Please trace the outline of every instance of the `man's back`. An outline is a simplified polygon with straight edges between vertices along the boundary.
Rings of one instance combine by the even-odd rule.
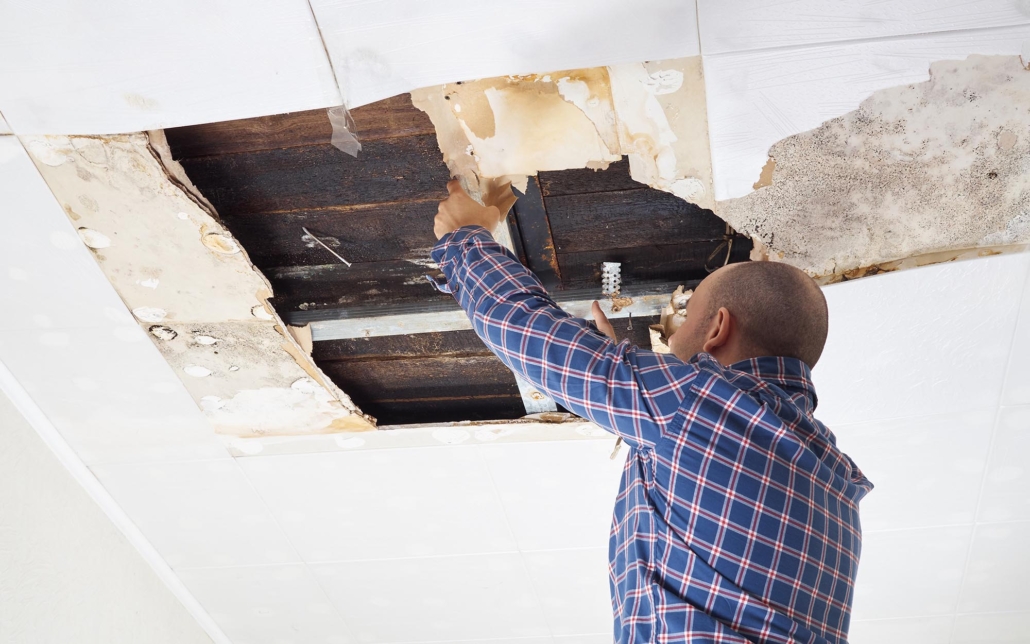
[[[610,546],[611,577],[616,639],[620,644],[643,642],[845,642],[861,540],[857,503],[872,487],[851,460],[837,450],[832,434],[812,417],[816,402],[808,367],[798,358],[756,358],[724,367],[712,356],[701,352],[688,361],[613,341],[556,306],[538,280],[482,228],[469,226],[444,235],[432,254],[448,281],[441,289],[454,294],[485,343],[506,365],[572,411],[618,434],[632,447],[617,502]]]
[[[683,368],[693,373],[676,416],[654,443],[632,448],[617,502],[610,546],[612,595],[615,599],[616,637],[619,642],[759,641],[764,642],[845,642],[861,540],[857,503],[871,487],[854,464],[836,449],[832,433],[810,416],[816,402],[807,367],[796,359],[761,358],[724,368],[704,353]]]

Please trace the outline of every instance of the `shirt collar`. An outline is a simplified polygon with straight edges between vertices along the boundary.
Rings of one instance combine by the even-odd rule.
[[[809,405],[809,413],[815,410],[818,403],[810,369],[802,360],[787,357],[764,356],[740,361],[722,369],[727,380],[734,380],[734,372],[751,376],[753,378],[780,388],[791,398],[796,399],[800,393]],[[720,364],[709,354],[704,353],[696,355],[694,360],[708,360],[715,364]]]

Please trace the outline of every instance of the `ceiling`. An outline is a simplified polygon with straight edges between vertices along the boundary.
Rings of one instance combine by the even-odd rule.
[[[1030,39],[1030,19],[1022,3],[994,0],[954,3],[792,0],[788,2],[532,2],[510,12],[510,3],[303,0],[258,4],[233,0],[154,4],[118,0],[93,6],[12,4],[0,40],[0,135],[0,179],[6,230],[0,238],[0,386],[53,449],[78,468],[100,505],[217,644],[304,642],[555,644],[608,644],[609,619],[603,557],[618,460],[609,459],[613,438],[584,423],[444,424],[386,431],[241,439],[216,433],[179,375],[143,332],[69,219],[67,205],[42,178],[48,166],[21,145],[35,134],[99,135],[205,124],[214,149],[175,147],[198,186],[206,162],[214,185],[245,179],[218,210],[250,254],[277,286],[286,316],[333,311],[330,300],[358,293],[345,281],[370,265],[425,257],[419,238],[447,176],[424,120],[395,97],[420,87],[472,78],[695,56],[702,56],[715,197],[726,200],[750,193],[772,146],[854,110],[876,91],[927,81],[929,64],[979,54],[1016,56]],[[851,640],[857,643],[1021,642],[1030,619],[1026,456],[1030,451],[1030,256],[1024,252],[916,268],[826,286],[832,321],[827,351],[815,373],[822,418],[877,487],[862,503],[864,539]],[[409,335],[360,343],[316,341],[314,358],[322,364],[372,362],[487,357],[466,332],[418,346]],[[296,207],[361,261],[347,272],[301,240],[278,199],[291,193],[302,199],[314,181],[323,181],[309,196],[364,190],[368,201],[302,203]],[[375,116],[356,111],[367,149],[357,162],[330,148],[322,110],[345,100],[352,106],[376,103],[391,136],[375,134]],[[629,190],[617,163],[604,173],[571,172],[558,182],[611,181],[609,189],[549,194],[542,174],[540,195],[556,243],[562,202],[586,206],[591,194]],[[391,226],[377,199],[418,182],[419,171],[428,180],[412,191],[426,210],[405,209],[409,227]],[[388,174],[348,184],[341,168],[386,155],[392,141],[408,141]],[[430,305],[407,279],[424,271],[395,263],[407,273],[387,284],[399,304]],[[322,266],[321,301],[277,268],[310,272]],[[517,408],[510,382],[487,396]],[[603,244],[569,251],[570,255],[643,246]],[[831,237],[843,227],[832,217],[823,222]],[[251,125],[214,134],[235,118]],[[423,402],[447,396],[408,391]],[[235,198],[261,208],[232,210]],[[325,208],[351,216],[314,217]]]

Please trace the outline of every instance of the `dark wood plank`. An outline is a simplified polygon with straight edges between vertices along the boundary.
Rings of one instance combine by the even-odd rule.
[[[472,329],[438,333],[426,333],[315,342],[312,356],[317,361],[339,360],[344,361],[393,359],[400,358],[489,356],[490,352]]]
[[[424,278],[425,273],[440,278],[441,272],[406,261],[363,263],[355,264],[349,268],[339,263],[316,266],[276,267],[262,270],[273,286],[274,297],[272,303],[281,314],[296,311],[311,311],[373,305],[382,306],[402,304],[416,305],[421,302],[434,301],[446,308],[458,308],[452,296],[440,293]]]
[[[175,159],[255,151],[329,143],[333,134],[326,108],[299,112],[167,129],[165,133]],[[386,138],[432,134],[436,131],[427,115],[413,106],[409,94],[403,94],[351,110],[358,138],[361,143]]]
[[[433,231],[433,224],[438,205],[437,199],[378,205],[368,205],[307,210],[284,213],[270,213],[227,215],[220,218],[246,250],[252,261],[260,267],[322,265],[336,260],[326,250],[306,236],[303,229],[307,229],[336,252],[352,263],[378,262],[406,259],[427,263],[436,240]]]
[[[278,211],[290,211],[427,199],[446,199],[446,184],[450,176],[433,135],[408,137],[368,141],[357,159],[327,144],[186,159],[181,162],[191,180],[215,207],[220,216]]]
[[[484,396],[470,399],[434,399],[412,400],[364,401],[359,406],[362,410],[376,418],[379,426],[456,422],[461,421],[489,421],[522,418],[526,413],[522,399],[518,396]]]
[[[630,176],[628,159],[611,164],[606,170],[577,169],[558,171],[539,172],[539,181],[542,193],[546,197],[553,196],[638,189],[646,186],[633,180]]]
[[[317,361],[343,361],[382,360],[402,358],[490,356],[491,352],[473,330],[456,331],[323,341],[315,342],[312,357]],[[646,326],[658,323],[658,315],[632,319],[632,330],[627,319],[613,319],[617,342],[627,338],[633,343],[646,348],[650,345]]]
[[[403,400],[452,399],[458,401],[487,396],[520,396],[514,376],[495,356],[482,356],[403,358],[399,359],[358,361],[322,361],[317,363],[328,376],[361,406],[360,400],[380,401]]]
[[[513,209],[513,217],[517,223],[522,249],[523,263],[536,274],[546,288],[550,290],[560,288],[562,283],[560,266],[555,253],[555,245],[542,195],[536,177],[529,177],[526,194],[519,197]]]
[[[727,224],[712,212],[661,191],[645,188],[627,191],[548,197],[545,201],[558,254],[617,248],[621,249],[652,246],[658,244],[678,244],[723,238]]]
[[[704,265],[710,254],[720,246],[722,240],[658,246],[650,246],[559,254],[566,288],[584,288],[595,286],[600,294],[602,262],[621,262],[622,282],[625,288],[631,288],[634,283],[647,282],[679,282],[702,279],[708,275]],[[731,262],[748,261],[752,244],[748,238],[736,237],[732,248]],[[711,266],[717,268],[725,261],[725,246],[712,261]]]

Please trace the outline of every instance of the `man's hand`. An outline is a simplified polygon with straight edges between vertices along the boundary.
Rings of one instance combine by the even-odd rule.
[[[616,335],[613,327],[603,312],[598,302],[594,301],[592,305],[592,315],[596,326],[599,331],[608,337],[614,342],[617,342]]]
[[[492,233],[500,222],[502,217],[499,209],[495,206],[483,206],[471,198],[463,189],[456,178],[447,184],[449,195],[447,199],[440,202],[434,224],[434,233],[438,239],[464,226],[482,226]]]

